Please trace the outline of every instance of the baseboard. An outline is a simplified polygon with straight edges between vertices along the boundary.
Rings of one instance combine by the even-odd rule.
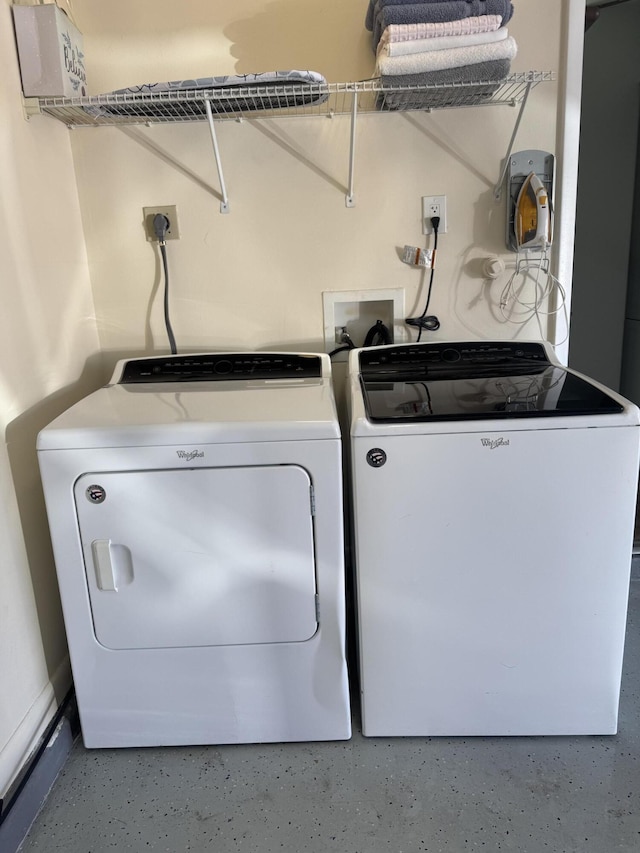
[[[23,842],[33,822],[43,805],[58,775],[66,762],[74,741],[79,733],[79,725],[75,700],[71,691],[52,723],[52,727],[48,729],[10,794],[3,802],[3,810],[0,816],[0,850],[4,853],[16,853]]]
[[[58,708],[71,688],[72,680],[70,664],[68,654],[61,662],[27,712],[0,753],[0,797],[4,798],[6,793],[13,785],[16,779],[35,751],[44,733],[54,717]]]

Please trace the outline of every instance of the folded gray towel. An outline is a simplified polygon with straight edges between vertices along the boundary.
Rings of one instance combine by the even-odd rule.
[[[397,24],[425,23],[460,20],[468,17],[494,14],[502,16],[502,26],[506,25],[513,13],[513,7],[510,0],[436,0],[407,4],[396,4],[387,0],[376,0],[373,19],[373,49],[376,49],[383,31],[388,25]]]
[[[460,67],[416,74],[381,76],[382,85],[389,88],[411,86],[430,86],[439,87],[429,90],[406,89],[406,91],[393,91],[381,93],[378,104],[381,109],[394,110],[413,110],[470,104],[489,99],[506,79],[510,71],[510,60],[494,60]],[[449,84],[467,84],[463,87]]]
[[[373,31],[374,13],[377,0],[369,0],[369,4],[366,15],[365,26],[369,31]],[[448,0],[412,0],[412,4],[425,3],[449,2]],[[407,0],[386,0],[385,5],[403,5],[407,3]]]
[[[446,0],[434,3],[408,3],[384,5],[379,0],[375,0],[372,29],[375,43],[379,40],[378,30],[380,33],[388,24],[399,24],[436,22],[457,20],[462,19],[471,15],[470,9],[471,5],[467,0]],[[504,5],[504,0],[499,1]]]

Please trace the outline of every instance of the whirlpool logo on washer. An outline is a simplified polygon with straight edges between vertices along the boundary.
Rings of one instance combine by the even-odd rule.
[[[491,450],[494,450],[500,447],[508,447],[510,444],[510,439],[505,439],[504,437],[500,437],[496,439],[492,439],[484,437],[481,440],[482,446],[487,448]]]
[[[204,451],[196,450],[177,450],[176,452],[178,457],[185,462],[189,462],[197,458],[204,458]]]

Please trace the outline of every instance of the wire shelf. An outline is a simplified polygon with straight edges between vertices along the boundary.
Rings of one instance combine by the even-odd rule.
[[[360,113],[411,111],[426,111],[469,107],[519,104],[534,86],[556,79],[553,72],[530,71],[513,74],[503,81],[402,87],[383,85],[379,79],[350,83],[272,85],[205,89],[186,89],[178,91],[126,94],[110,94],[81,98],[40,98],[26,104],[28,112],[49,114],[70,127],[93,126],[108,126],[208,120],[207,102],[214,120],[231,120],[301,116],[327,116],[351,114],[355,108]]]

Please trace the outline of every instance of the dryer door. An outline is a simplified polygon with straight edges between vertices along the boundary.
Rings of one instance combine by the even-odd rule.
[[[262,643],[303,642],[317,631],[315,566],[310,479],[305,469],[295,465],[88,473],[78,479],[74,491],[96,639],[110,649],[157,648]]]

